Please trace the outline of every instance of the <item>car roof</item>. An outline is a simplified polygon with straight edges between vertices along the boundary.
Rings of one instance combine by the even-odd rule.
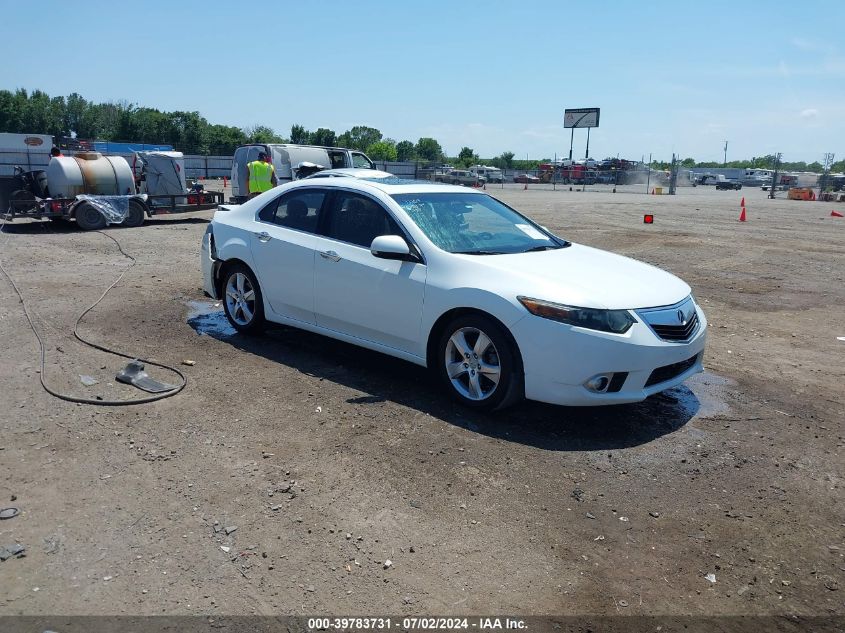
[[[308,177],[309,178],[344,177],[379,179],[382,178],[389,178],[394,176],[391,173],[384,171],[367,168],[337,168],[320,171]]]
[[[380,191],[387,195],[414,193],[453,193],[465,194],[480,193],[478,189],[470,189],[460,186],[435,183],[428,181],[394,178],[371,180],[356,178],[341,178],[323,178],[298,180],[293,182],[293,186],[314,186],[319,182],[319,186],[348,188],[371,192]]]

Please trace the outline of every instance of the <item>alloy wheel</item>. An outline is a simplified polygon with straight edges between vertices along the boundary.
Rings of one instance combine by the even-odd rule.
[[[473,327],[464,327],[455,331],[448,340],[445,351],[445,369],[453,388],[460,394],[469,400],[482,401],[493,395],[499,384],[502,373],[499,354],[491,339],[480,329]]]

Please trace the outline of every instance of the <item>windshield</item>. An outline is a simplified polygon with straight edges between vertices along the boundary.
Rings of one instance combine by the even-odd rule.
[[[392,195],[396,201],[434,244],[447,252],[483,255],[527,252],[535,250],[556,249],[569,244],[567,242],[549,234],[532,222],[497,200],[487,195],[478,193],[415,193]]]

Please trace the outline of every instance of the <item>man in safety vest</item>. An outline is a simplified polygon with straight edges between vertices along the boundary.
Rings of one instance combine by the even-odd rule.
[[[258,154],[258,159],[247,164],[248,176],[248,184],[249,196],[253,197],[271,189],[277,185],[277,179],[274,167],[270,161],[266,153],[262,152]]]

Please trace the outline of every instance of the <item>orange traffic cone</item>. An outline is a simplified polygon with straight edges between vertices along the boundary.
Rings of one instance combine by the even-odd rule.
[[[227,185],[227,178],[225,175],[223,178],[223,181],[224,189]]]
[[[740,222],[746,222],[746,209],[743,207],[740,214],[739,219]]]
[[[741,200],[740,205],[741,208],[746,206],[744,195]]]
[[[832,210],[830,214],[831,217],[845,217],[843,214],[838,212],[834,210]]]

